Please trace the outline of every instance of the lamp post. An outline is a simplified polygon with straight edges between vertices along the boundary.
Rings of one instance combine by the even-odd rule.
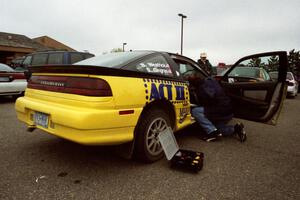
[[[127,43],[123,43],[123,48],[122,48],[124,53],[125,49],[126,48],[124,48],[126,44],[127,46]]]
[[[182,14],[183,13],[180,13],[177,15],[181,17],[181,56],[183,53],[183,19],[186,18],[187,18],[187,16]]]

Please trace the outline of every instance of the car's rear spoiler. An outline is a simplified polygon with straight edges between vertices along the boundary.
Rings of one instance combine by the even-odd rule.
[[[173,77],[169,77],[156,74],[151,74],[143,72],[133,71],[117,68],[112,68],[95,66],[85,65],[50,65],[52,66],[49,65],[45,66],[34,66],[28,67],[28,68],[27,76],[29,77],[34,73],[44,73],[65,74],[83,74],[96,75],[113,76],[130,77],[134,77],[150,79],[160,79],[172,81],[186,82],[186,81],[178,77],[178,78]]]

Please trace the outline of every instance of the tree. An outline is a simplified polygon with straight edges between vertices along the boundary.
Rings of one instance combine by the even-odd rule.
[[[290,71],[291,71],[299,77],[300,75],[300,53],[299,51],[295,51],[295,49],[294,49],[290,51],[288,56],[289,66]]]
[[[270,71],[278,71],[279,64],[279,60],[278,56],[275,55],[271,56],[268,60],[268,69],[265,69],[269,72]]]
[[[113,53],[118,52],[123,52],[123,49],[121,48],[114,48],[109,52]]]
[[[261,67],[261,58],[252,58],[248,64],[248,66],[253,67]]]

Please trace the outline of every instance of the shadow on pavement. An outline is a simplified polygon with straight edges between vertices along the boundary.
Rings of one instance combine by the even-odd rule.
[[[145,164],[134,160],[134,159],[129,160],[121,157],[116,151],[116,146],[86,146],[71,142],[63,139],[56,138],[49,139],[33,143],[21,150],[31,152],[31,156],[32,156],[38,159],[38,162],[44,162],[51,166],[64,165],[71,166],[75,169],[92,169],[96,167],[98,169],[104,169],[111,168],[111,166],[125,167],[136,166],[144,166]]]
[[[15,97],[11,96],[0,96],[0,104],[9,103],[14,103],[16,99]]]

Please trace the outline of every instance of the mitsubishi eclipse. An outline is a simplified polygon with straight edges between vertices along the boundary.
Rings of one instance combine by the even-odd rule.
[[[179,55],[165,52],[149,51],[133,51],[102,55],[85,60],[72,65],[50,66],[34,66],[29,68],[31,74],[24,97],[18,98],[15,105],[17,116],[20,121],[25,122],[30,130],[37,128],[59,137],[85,145],[109,145],[130,144],[134,152],[142,161],[151,162],[156,161],[162,157],[163,151],[157,136],[169,126],[176,131],[194,123],[190,110],[192,105],[197,103],[197,95],[195,91],[197,80],[204,79],[208,76],[192,59]],[[255,121],[261,123],[276,124],[286,93],[287,53],[283,51],[257,54],[245,57],[237,62],[218,80],[234,104],[234,117]],[[257,77],[245,76],[231,76],[231,71],[237,67],[256,67],[263,68],[267,71],[278,71],[277,79],[265,81],[257,81]]]

